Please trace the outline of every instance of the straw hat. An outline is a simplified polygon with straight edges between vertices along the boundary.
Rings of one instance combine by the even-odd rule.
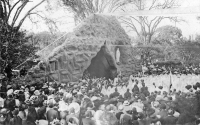
[[[39,94],[40,96],[40,91],[39,90],[35,90],[34,93],[34,95],[38,96]]]
[[[120,110],[118,111],[123,111],[124,107],[123,105],[119,105],[118,109]]]
[[[124,101],[123,105],[126,106],[130,105],[130,103],[127,99],[126,101]]]

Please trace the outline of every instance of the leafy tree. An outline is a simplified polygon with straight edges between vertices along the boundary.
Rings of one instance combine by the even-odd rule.
[[[11,63],[12,67],[15,67],[31,56],[35,53],[35,47],[28,41],[29,37],[27,36],[25,31],[20,31],[20,29],[26,18],[33,14],[33,10],[43,3],[45,0],[38,1],[38,3],[28,10],[26,9],[27,5],[31,4],[31,1],[27,0],[15,0],[17,1],[11,0],[0,0],[0,51],[0,60],[1,74],[8,63]],[[23,10],[27,10],[25,14],[23,15]]]
[[[182,42],[176,43],[176,50],[178,50],[178,54],[181,60],[181,62],[185,63],[186,64],[195,63],[199,63],[200,61],[200,43],[196,42],[192,42],[184,41],[186,42]]]
[[[52,34],[49,32],[45,31],[43,32],[35,33],[31,33],[30,36],[30,40],[32,43],[32,44],[36,46],[39,50],[42,49],[50,44],[55,40],[64,34],[65,33],[59,32],[55,33],[57,34]]]
[[[154,42],[159,42],[157,43],[162,44],[167,43],[171,45],[176,42],[179,41],[180,41],[181,37],[182,37],[182,33],[181,29],[178,28],[170,25],[165,25],[167,26],[163,26],[157,29],[154,34],[152,40]]]
[[[200,35],[196,35],[195,40],[196,42],[200,42]]]
[[[15,67],[24,61],[26,58],[31,56],[34,55],[35,51],[35,47],[29,42],[29,37],[26,36],[26,32],[24,31],[17,31],[13,32],[13,28],[9,26],[7,28],[5,24],[4,26],[1,21],[0,28],[0,51],[0,60],[1,74],[8,63],[10,63],[14,69],[14,67]]]
[[[152,42],[147,45],[149,46],[148,48],[141,42],[138,44],[144,48],[140,49],[142,50],[141,54],[147,58],[152,58],[150,59],[154,61],[156,60],[161,61],[174,60],[179,58],[177,53],[177,49],[175,45],[175,43],[180,42],[182,42],[182,31],[178,28],[173,26],[167,25],[165,26],[163,26],[157,29],[152,37]]]

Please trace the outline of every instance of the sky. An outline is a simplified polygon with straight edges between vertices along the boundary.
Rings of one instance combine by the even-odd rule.
[[[40,6],[36,11],[42,11],[43,15],[45,14],[47,17],[52,19],[57,20],[58,31],[63,32],[72,32],[75,27],[76,27],[74,22],[73,15],[73,14],[56,4],[59,4],[55,1],[57,0],[51,0],[51,5],[54,6],[55,9],[51,11],[51,10],[47,12],[46,10],[45,3]],[[163,21],[159,26],[167,25],[171,25],[176,26],[182,30],[183,36],[188,38],[192,34],[194,38],[196,34],[200,34],[200,21],[198,21],[194,15],[188,15],[186,16],[179,16],[187,22],[185,23],[176,23],[172,23],[169,21]],[[45,31],[49,31],[48,27],[46,26],[44,21],[40,19],[36,16],[35,16],[31,19],[38,22],[34,24],[28,19],[26,19],[24,24],[23,24],[22,28],[25,29],[30,32],[36,32],[34,33]],[[195,7],[199,6],[200,8],[200,0],[179,0],[181,4],[181,7]],[[35,4],[31,4],[26,8],[29,8]],[[130,35],[134,36],[133,33],[127,33]]]

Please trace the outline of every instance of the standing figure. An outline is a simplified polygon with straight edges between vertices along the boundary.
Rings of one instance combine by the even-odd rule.
[[[116,62],[117,64],[120,63],[120,52],[119,48],[117,48],[116,55]]]
[[[7,77],[9,81],[11,81],[12,75],[12,68],[11,64],[7,64],[7,66],[5,68],[4,72],[5,72]]]

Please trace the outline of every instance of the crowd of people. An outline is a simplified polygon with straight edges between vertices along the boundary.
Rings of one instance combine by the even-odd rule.
[[[56,83],[35,84],[29,85],[24,83],[10,84],[0,83],[0,125],[187,125],[198,125],[200,116],[199,110],[198,95],[200,83],[196,83],[196,88],[191,86],[187,86],[188,92],[186,93],[175,89],[167,91],[163,91],[163,86],[158,86],[159,89],[155,91],[149,91],[149,88],[143,79],[139,80],[136,78],[132,78],[131,83],[133,87],[129,87],[129,85],[121,86],[112,84],[112,81],[108,81],[104,79],[97,78],[93,79],[81,80],[76,83],[70,83],[66,84]],[[181,108],[181,104],[188,101],[197,99],[197,102],[193,101]],[[112,88],[115,91],[108,94],[104,92]],[[126,92],[122,95],[120,88],[125,88]],[[187,100],[182,102],[181,99]]]
[[[184,74],[186,75],[190,74],[199,75],[200,73],[200,64],[195,64],[197,65],[193,64],[183,65],[183,64],[179,62],[179,63],[172,62],[168,61],[170,62],[166,62],[150,63],[146,63],[142,66],[142,70],[143,74],[150,75],[156,75],[171,74],[169,73],[173,74],[177,74],[180,75]]]

